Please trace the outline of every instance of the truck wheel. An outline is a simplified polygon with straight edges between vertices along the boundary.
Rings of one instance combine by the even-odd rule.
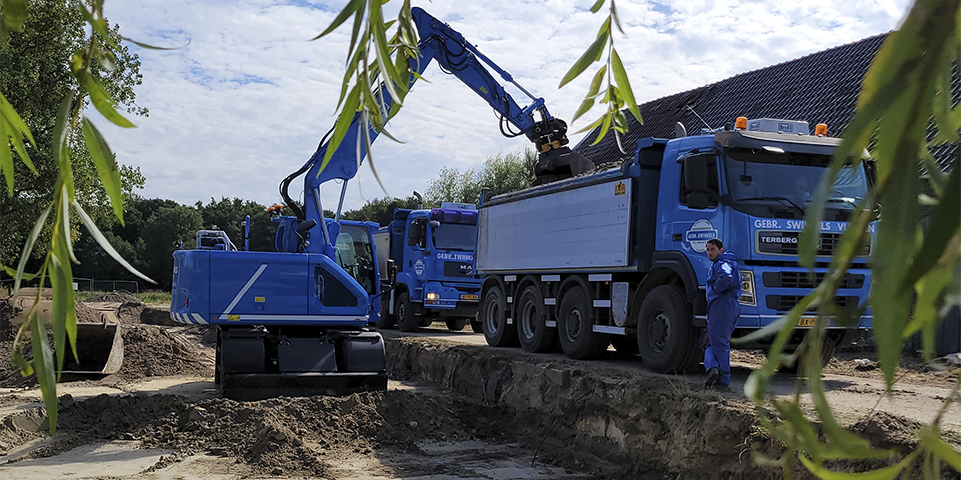
[[[533,284],[524,289],[518,302],[517,319],[517,331],[519,343],[524,350],[530,352],[542,352],[551,350],[557,338],[556,328],[545,327],[546,315],[542,293]]]
[[[588,296],[581,286],[574,286],[564,292],[557,315],[557,326],[561,348],[568,357],[574,359],[587,359],[596,358],[604,352],[609,344],[608,336],[593,331],[593,323],[591,319],[591,305]]]
[[[507,311],[504,293],[499,285],[495,285],[486,291],[482,299],[479,315],[486,341],[490,346],[501,347],[513,346],[516,342],[516,327],[507,323]]]
[[[663,285],[652,290],[643,301],[638,316],[637,340],[639,352],[643,360],[653,371],[661,373],[680,373],[693,371],[700,363],[703,352],[698,342],[692,320],[692,313],[680,290],[675,286]]]
[[[445,322],[449,330],[454,331],[460,331],[464,329],[469,319],[462,317],[456,317],[454,318],[448,318]]]
[[[396,296],[396,300],[395,309],[399,330],[405,332],[412,332],[418,330],[420,319],[414,313],[409,296],[409,292],[403,291]]]
[[[835,355],[837,349],[840,343],[844,339],[844,335],[834,336],[829,332],[822,340],[821,352],[820,352],[822,367],[826,366]],[[798,361],[790,365],[784,365],[778,370],[785,373],[790,373],[795,374],[801,372],[806,361],[806,356],[802,356]],[[794,353],[795,349],[789,349],[784,353]]]
[[[396,317],[389,313],[389,295],[382,295],[381,300],[381,309],[379,317],[375,325],[379,329],[390,329],[396,324]]]

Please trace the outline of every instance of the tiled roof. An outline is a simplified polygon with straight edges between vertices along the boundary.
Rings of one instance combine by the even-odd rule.
[[[819,52],[787,62],[745,73],[712,84],[644,103],[639,107],[645,124],[640,124],[628,113],[629,131],[621,140],[628,154],[620,153],[612,130],[598,145],[592,145],[598,130],[589,133],[575,149],[597,165],[631,159],[636,140],[647,137],[675,138],[675,122],[681,122],[690,134],[696,134],[709,123],[713,129],[732,124],[737,117],[806,120],[813,130],[815,123],[827,123],[830,136],[838,136],[852,118],[863,77],[887,35],[883,34]],[[936,147],[933,152],[944,170],[958,154],[958,144]],[[958,82],[955,76],[954,89],[958,93]]]

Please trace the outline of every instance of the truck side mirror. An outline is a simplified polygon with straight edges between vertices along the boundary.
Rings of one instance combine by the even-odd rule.
[[[407,246],[414,246],[419,244],[422,236],[423,236],[423,232],[420,226],[419,222],[415,221],[410,223],[409,228]]]
[[[428,225],[433,229],[439,228],[441,224],[440,223],[440,222],[436,220],[432,220],[428,222]]]
[[[426,248],[426,232],[427,222],[423,219],[419,219],[410,223],[408,237],[408,246],[419,246],[422,248]]]

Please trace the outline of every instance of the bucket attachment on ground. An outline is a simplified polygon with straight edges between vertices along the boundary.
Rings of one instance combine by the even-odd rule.
[[[123,362],[123,344],[120,325],[113,323],[77,323],[76,345],[79,362],[74,358],[72,352],[67,352],[62,374],[106,375],[113,374],[120,370]]]

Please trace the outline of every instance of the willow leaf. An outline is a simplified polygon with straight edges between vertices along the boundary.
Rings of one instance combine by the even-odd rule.
[[[100,246],[115,260],[122,266],[130,272],[140,278],[153,284],[157,283],[131,266],[110,244],[99,230],[95,223],[83,209],[79,203],[75,200],[73,206],[84,225]]]
[[[599,60],[603,49],[609,39],[609,35],[600,35],[594,42],[581,56],[564,76],[561,81],[559,87],[562,87],[577,77],[592,63]]]
[[[332,32],[347,20],[352,15],[356,12],[360,18],[364,15],[362,13],[366,3],[364,0],[351,0],[324,31],[310,40],[313,41],[323,37]]]
[[[16,272],[14,288],[13,293],[16,294],[19,290],[21,282],[24,277],[24,272],[26,264],[31,256],[35,243],[41,232],[52,209],[52,204],[47,206],[38,218],[23,248]]]
[[[57,419],[58,400],[56,393],[56,383],[53,354],[49,342],[49,338],[43,323],[38,316],[34,316],[31,325],[31,339],[33,350],[33,367],[37,376],[37,380],[40,385],[45,405],[51,435],[55,434]]]
[[[854,473],[844,472],[837,472],[829,470],[817,464],[809,459],[804,455],[799,455],[799,457],[806,468],[811,472],[823,480],[893,480],[898,477],[907,465],[913,461],[914,457],[910,456],[895,465],[871,471]]]
[[[114,107],[114,102],[109,94],[98,80],[91,75],[88,74],[83,76],[83,83],[91,102],[100,113],[108,120],[116,125],[126,128],[135,128],[134,124],[120,114]]]
[[[643,123],[642,117],[631,87],[626,71],[616,50],[612,48],[611,53],[612,56],[611,61],[613,73],[618,86],[618,89],[628,108],[638,122]]]
[[[961,168],[954,168],[944,192],[943,196],[931,214],[928,230],[925,233],[924,241],[916,257],[912,260],[910,268],[905,276],[901,285],[901,293],[907,292],[916,281],[940,259],[948,243],[958,232],[961,227]]]
[[[82,121],[85,143],[97,169],[101,182],[110,199],[115,214],[122,225],[124,224],[123,215],[123,199],[119,168],[115,160],[115,156],[101,133],[91,121],[85,117]]]

